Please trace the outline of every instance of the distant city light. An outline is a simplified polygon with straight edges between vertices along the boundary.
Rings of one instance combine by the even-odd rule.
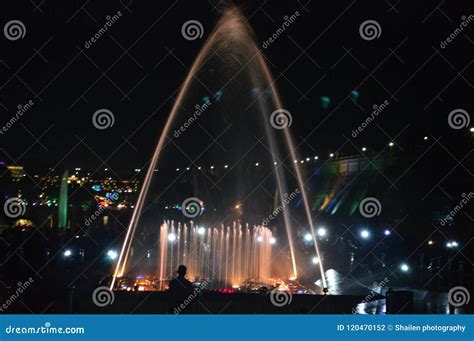
[[[276,160],[275,162],[273,162],[274,165],[278,165],[277,164]]]
[[[211,166],[210,169],[214,169],[214,166]]]
[[[228,166],[229,165],[224,165],[224,169],[225,167],[227,170]]]
[[[445,245],[449,248],[453,248],[458,247],[459,244],[455,241],[451,241],[449,242]]]
[[[409,267],[406,263],[404,263],[400,265],[400,269],[404,272],[408,272],[410,268]]]
[[[308,241],[308,242],[313,240],[312,234],[308,233],[306,235],[305,233],[304,240],[307,241]]]
[[[262,236],[258,236],[257,239],[258,242],[262,242],[263,241],[263,237]]]
[[[432,245],[435,243],[431,240],[429,240],[428,243],[428,245]]]
[[[169,242],[173,242],[176,241],[177,237],[174,233],[170,233],[169,235],[168,233],[168,240]]]
[[[299,161],[297,160],[293,160],[294,163],[297,163]]]
[[[118,255],[117,251],[113,250],[109,250],[107,253],[107,257],[112,260],[115,260],[118,256]]]
[[[388,229],[387,228],[384,232],[385,235],[387,236],[391,235],[391,231]]]
[[[474,133],[474,127],[471,127],[470,130],[470,132]]]
[[[362,151],[364,152],[368,149],[366,147],[362,147]]]
[[[316,156],[315,155],[314,160],[317,160],[318,158],[318,156]]]
[[[333,155],[335,154],[331,153],[329,155],[331,158],[335,156]]]
[[[275,244],[276,243],[276,239],[273,237],[271,237],[269,241],[271,245],[272,244]]]
[[[199,227],[198,230],[198,234],[200,235],[204,235],[206,231],[204,227]]]
[[[424,139],[425,141],[428,140],[428,136],[424,136]]]
[[[200,166],[199,165],[198,170],[201,170],[202,167]]]
[[[317,234],[321,237],[325,236],[327,234],[327,230],[324,228],[322,227],[317,230]]]
[[[365,229],[360,232],[360,236],[364,239],[368,239],[370,235],[369,231]]]
[[[393,141],[392,143],[391,141],[389,144],[390,147],[393,147],[394,145]]]
[[[308,163],[310,160],[310,158],[308,157],[305,159]]]
[[[255,162],[255,166],[259,166],[259,165],[258,161],[256,164]]]
[[[190,169],[190,167],[186,167],[186,170],[189,171]]]
[[[319,262],[319,261],[318,257],[313,257],[312,260],[313,265],[314,264],[318,264]]]
[[[70,249],[66,249],[68,250],[65,250],[63,254],[65,256],[63,257],[68,257],[72,256],[72,251]]]

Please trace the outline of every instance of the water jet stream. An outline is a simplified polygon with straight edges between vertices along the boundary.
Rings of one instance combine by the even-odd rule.
[[[114,288],[118,277],[122,277],[127,269],[127,264],[131,249],[132,243],[150,186],[153,174],[178,111],[197,73],[211,55],[213,45],[222,46],[226,44],[225,38],[231,38],[246,45],[242,47],[256,53],[247,62],[243,67],[244,69],[255,57],[257,67],[251,75],[252,82],[258,88],[263,88],[267,82],[271,91],[273,104],[279,109],[283,108],[270,71],[264,59],[253,38],[254,34],[247,21],[237,8],[231,8],[226,11],[214,30],[204,44],[185,79],[169,114],[148,167],[124,240],[114,273],[110,288]],[[239,263],[232,263],[231,267],[221,269],[217,267],[220,279],[232,277],[242,279],[243,273],[258,273],[271,274],[262,269],[271,266],[267,260],[269,251],[257,248],[253,239],[257,238],[255,234],[251,234],[248,226],[244,231],[234,224],[232,230],[230,227],[211,230],[207,238],[213,248],[232,253],[244,243],[242,239],[252,244],[256,253],[261,256],[256,264],[250,261],[251,255],[242,252],[237,258]],[[193,243],[197,241],[198,235],[192,230],[198,227],[178,226],[176,231],[173,224],[164,224],[160,231],[160,250],[159,269],[156,269],[160,280],[164,280],[173,269],[168,267],[170,261],[175,265],[181,261],[190,263],[190,273],[198,274],[201,265],[197,263],[199,258],[210,257],[206,262],[210,263],[212,269],[217,268],[211,264],[219,262],[215,254],[207,256],[201,251],[190,252],[190,245],[178,244],[178,254],[173,258],[176,251],[172,248],[168,250],[168,233],[170,229],[187,240],[191,238]],[[326,281],[310,208],[305,190],[303,178],[300,170],[296,164],[295,169],[298,185],[301,191],[306,215],[311,231],[317,256],[320,260],[319,265],[323,286],[326,287]],[[266,136],[272,152],[272,159],[274,163],[280,161],[272,130],[269,125],[268,114],[268,107],[260,97],[259,104]],[[289,244],[294,278],[298,277],[295,253],[291,224],[289,214],[284,208],[283,217]],[[286,182],[282,171],[282,167],[275,165],[276,180],[281,204],[286,192]],[[286,145],[293,159],[297,159],[293,142],[289,129],[285,127],[284,132]],[[259,71],[263,71],[262,79],[256,76]],[[181,249],[185,253],[181,259]],[[272,236],[265,233],[267,239]],[[224,87],[232,81],[232,78]]]

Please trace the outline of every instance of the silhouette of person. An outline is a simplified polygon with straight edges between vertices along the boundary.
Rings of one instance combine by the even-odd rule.
[[[191,282],[185,278],[187,270],[186,266],[180,264],[177,271],[178,276],[174,279],[170,281],[169,286],[169,292],[174,296],[179,299],[184,299],[188,297],[193,291],[193,286]]]

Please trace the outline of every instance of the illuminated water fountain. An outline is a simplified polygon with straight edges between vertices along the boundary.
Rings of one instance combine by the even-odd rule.
[[[298,277],[297,251],[294,245],[293,226],[301,224],[292,218],[290,205],[282,206],[288,194],[298,187],[304,213],[303,227],[310,229],[317,258],[321,260],[312,215],[305,189],[304,175],[298,164],[294,164],[292,169],[283,165],[285,159],[299,159],[290,132],[287,113],[284,109],[265,59],[256,45],[254,34],[247,21],[235,7],[226,10],[192,65],[171,109],[165,120],[163,129],[151,159],[128,227],[111,286],[115,285],[118,278],[143,273],[162,282],[170,278],[179,263],[187,264],[191,278],[210,278],[224,285],[238,285],[247,280],[269,282],[276,270],[284,271],[279,277],[294,279]],[[205,201],[209,210],[191,219],[186,216],[177,217],[166,211],[159,211],[171,203],[178,204],[188,197],[196,197]],[[275,240],[270,229],[262,226],[263,219],[273,212],[278,212],[278,217],[273,222],[280,241],[278,252],[272,251],[272,244]],[[323,286],[327,287],[322,260],[318,265]],[[260,165],[268,165],[266,174]],[[248,221],[251,227],[241,224]],[[166,221],[160,227],[158,221]]]
[[[179,264],[188,264],[188,277],[194,281],[209,280],[214,287],[240,287],[250,280],[255,282],[266,283],[271,276],[271,268],[272,246],[274,239],[271,232],[268,228],[257,226],[249,227],[234,223],[230,226],[223,226],[210,228],[201,226],[176,224],[168,221],[160,226],[160,237],[158,242],[160,251],[159,256],[160,261],[155,272],[158,276],[157,280],[161,285],[168,279],[173,277]]]

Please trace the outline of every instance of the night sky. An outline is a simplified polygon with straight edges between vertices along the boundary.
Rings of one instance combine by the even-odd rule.
[[[24,38],[12,41],[0,36],[0,110],[2,127],[15,113],[16,107],[31,100],[35,104],[15,124],[0,136],[0,159],[9,164],[18,163],[33,171],[54,167],[59,168],[83,167],[91,169],[102,165],[121,171],[143,166],[148,161],[179,88],[189,68],[220,16],[224,1],[155,1],[151,2],[93,1],[3,1],[0,6],[2,28],[9,20],[19,20],[27,27]],[[462,22],[470,1],[459,1],[455,4],[442,1],[404,2],[376,1],[299,1],[235,1],[250,22],[260,43],[268,39],[284,21],[283,17],[298,11],[302,14],[270,47],[263,49],[285,106],[293,115],[292,131],[302,156],[316,151],[322,155],[337,150],[347,155],[358,153],[355,146],[366,146],[376,151],[382,150],[394,137],[401,147],[420,142],[424,135],[437,138],[460,160],[472,146],[465,143],[470,140],[469,127],[462,130],[451,129],[447,120],[450,111],[461,108],[472,114],[473,77],[472,52],[474,40],[471,24],[443,49],[439,46]],[[389,100],[390,105],[373,126],[355,140],[350,137],[352,132],[370,113],[372,106]],[[92,125],[92,114],[101,107],[112,110],[116,122],[111,129],[99,130]],[[187,41],[181,34],[181,27],[187,20],[199,20],[205,31],[201,39]],[[381,25],[381,37],[369,41],[362,39],[359,33],[360,24],[371,18]],[[123,14],[101,38],[87,49],[84,44],[104,25],[107,15]],[[320,108],[320,96],[330,96],[332,105],[326,111]],[[353,89],[361,94],[356,104],[349,98]]]

